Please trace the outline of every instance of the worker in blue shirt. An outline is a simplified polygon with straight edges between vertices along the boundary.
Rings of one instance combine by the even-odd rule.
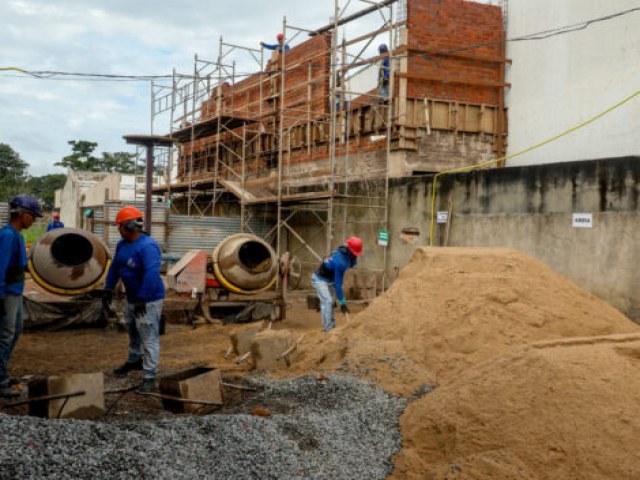
[[[54,212],[52,216],[52,220],[48,225],[46,231],[48,232],[52,230],[60,228],[64,228],[64,223],[60,221],[60,215],[58,212]]]
[[[26,250],[24,240],[20,232],[24,229],[28,229],[33,223],[36,217],[42,217],[40,205],[36,199],[27,195],[20,195],[9,201],[10,211],[9,223],[0,230],[0,398],[10,398],[20,395],[10,387],[13,383],[8,374],[8,362],[23,329],[23,308],[24,272],[27,265]]]
[[[134,370],[143,370],[143,382],[138,391],[144,393],[153,392],[156,387],[155,380],[159,359],[160,343],[159,339],[160,321],[165,295],[165,288],[160,273],[161,251],[157,241],[144,232],[142,214],[136,207],[126,206],[117,212],[116,223],[122,238],[117,245],[114,257],[108,272],[104,290],[106,303],[110,303],[113,289],[120,278],[125,286],[127,302],[126,316],[129,339],[128,357],[124,364],[114,370],[114,374],[125,375]]]
[[[278,33],[276,37],[278,42],[275,44],[268,44],[264,42],[260,42],[260,45],[264,48],[270,50],[277,51],[280,55],[283,51],[287,52],[291,49],[288,44],[284,44],[284,37],[283,33]]]
[[[390,61],[388,48],[386,44],[380,44],[378,48],[379,54],[385,56],[381,61],[379,66],[378,79],[378,95],[382,101],[387,99],[389,95],[390,66]]]
[[[334,291],[341,309],[345,315],[349,313],[343,291],[343,286],[344,276],[347,270],[356,266],[357,259],[363,252],[362,246],[364,242],[358,237],[351,237],[346,240],[345,245],[338,247],[330,257],[325,258],[318,269],[312,276],[312,284],[316,290],[320,303],[323,331],[328,332],[335,327],[334,306]]]

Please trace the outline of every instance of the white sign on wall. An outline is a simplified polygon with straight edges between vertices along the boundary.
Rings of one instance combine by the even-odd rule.
[[[593,222],[592,213],[574,213],[572,219],[572,226],[575,228],[593,228]]]
[[[448,219],[448,212],[446,211],[438,211],[437,214],[437,222],[438,224],[442,224],[447,223]]]

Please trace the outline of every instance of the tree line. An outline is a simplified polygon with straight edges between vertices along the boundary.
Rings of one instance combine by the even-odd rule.
[[[42,202],[45,209],[53,208],[55,197],[55,190],[62,188],[66,182],[67,174],[51,174],[40,176],[32,176],[28,174],[29,163],[22,159],[19,154],[8,144],[0,143],[0,202],[6,202],[18,194],[29,194],[34,196]],[[98,143],[82,140],[70,140],[71,153],[53,165],[78,171],[115,172],[126,174],[136,173],[135,155],[128,152],[104,152],[99,156],[93,155]]]

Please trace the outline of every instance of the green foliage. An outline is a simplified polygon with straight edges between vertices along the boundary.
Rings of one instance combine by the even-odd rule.
[[[26,192],[41,200],[44,209],[49,209],[53,208],[55,199],[55,190],[61,189],[65,184],[67,176],[64,174],[51,174],[42,176],[29,178],[26,184]]]
[[[68,142],[72,149],[71,155],[65,156],[61,161],[54,164],[54,165],[72,169],[78,171],[111,172],[118,172],[127,174],[134,173],[135,167],[134,154],[127,152],[113,152],[115,153],[103,152],[99,158],[93,155],[94,151],[98,145],[96,142],[91,142],[83,140],[72,140]]]
[[[6,202],[16,195],[21,192],[24,187],[24,183],[28,177],[27,171],[29,164],[21,159],[19,154],[8,145],[0,142],[0,201]]]
[[[23,236],[25,243],[32,243],[38,240],[46,231],[47,223],[40,221],[33,224],[30,228],[22,230],[21,233]]]

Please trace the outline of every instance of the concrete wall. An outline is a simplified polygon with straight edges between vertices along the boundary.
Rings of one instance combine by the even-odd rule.
[[[121,174],[117,173],[112,173],[99,182],[93,187],[87,190],[84,194],[83,206],[94,206],[103,205],[106,200],[120,200],[120,194]]]
[[[448,235],[448,246],[505,247],[515,248],[536,257],[558,273],[567,277],[586,290],[607,301],[636,321],[640,321],[640,244],[636,241],[640,232],[640,156],[594,161],[583,161],[479,171],[442,177],[439,182],[436,211],[452,210]],[[429,245],[432,176],[392,179],[389,191],[389,245],[386,251],[375,243],[380,224],[366,221],[372,209],[350,207],[347,217],[347,232],[341,230],[342,211],[338,208],[334,244],[339,244],[343,236],[361,235],[365,242],[365,252],[358,269],[375,269],[383,263],[386,252],[386,279],[393,281],[401,268],[406,265],[416,247]],[[301,213],[291,221],[301,236],[322,253],[326,252],[324,231],[313,216]],[[573,213],[592,213],[593,228],[574,228],[572,224]],[[314,268],[316,261],[311,259],[300,242],[289,236],[289,248]],[[435,224],[433,245],[444,246],[447,224]]]
[[[540,40],[508,42],[507,54],[514,62],[507,70],[507,81],[512,83],[512,88],[506,90],[509,110],[509,153],[517,152],[576,125],[609,107],[638,90],[640,38],[638,27],[640,12],[636,12],[593,24],[585,29]],[[637,113],[640,97],[586,127],[558,141],[517,158],[507,161],[509,166],[524,165],[634,155],[640,154],[640,117]],[[508,35],[510,39],[611,14],[639,6],[637,0],[617,0],[613,2],[598,0],[509,0]]]

